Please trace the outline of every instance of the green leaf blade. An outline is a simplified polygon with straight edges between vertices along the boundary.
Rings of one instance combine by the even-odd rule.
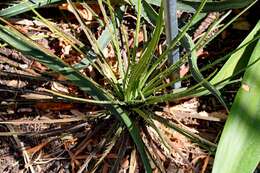
[[[55,3],[63,1],[66,1],[64,0],[36,0],[35,3],[32,2],[28,0],[26,1],[25,1],[15,4],[14,5],[9,7],[5,9],[0,10],[0,16],[5,18],[12,17],[31,10],[33,8],[38,8],[46,5]]]
[[[249,63],[255,63],[246,70],[242,83],[242,86],[239,90],[236,97],[231,109],[230,113],[220,140],[216,155],[213,169],[213,173],[225,172],[228,173],[248,173],[253,172],[260,160],[260,103],[260,63],[259,59],[260,49],[260,41],[258,41],[252,54]],[[247,53],[248,57],[251,54]],[[258,32],[260,31],[258,28]]]

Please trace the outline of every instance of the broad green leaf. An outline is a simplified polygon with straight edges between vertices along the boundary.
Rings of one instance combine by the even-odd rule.
[[[250,57],[249,63],[255,63],[247,68],[243,78],[242,85],[239,90],[237,94],[226,123],[218,146],[214,164],[213,169],[213,173],[252,173],[258,164],[260,160],[260,109],[259,111],[260,105],[260,63],[259,59],[260,51],[260,40],[255,44],[249,46],[254,50],[244,52],[244,56]],[[259,27],[260,22],[259,21],[254,30],[254,32],[249,35],[253,37],[258,34],[260,30]]]

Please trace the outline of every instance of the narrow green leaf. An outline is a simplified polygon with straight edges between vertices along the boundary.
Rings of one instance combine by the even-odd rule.
[[[257,35],[257,33],[260,28],[260,20],[256,25],[255,27],[250,33],[238,47],[235,52],[231,54],[228,60],[215,76],[210,81],[211,85],[216,85],[220,83],[220,82],[224,82],[221,86],[223,87],[217,87],[220,89],[225,86],[224,83],[228,83],[231,78],[232,80],[232,76],[233,76],[239,73],[247,66],[250,56],[247,55],[248,52],[252,52],[254,45],[252,48],[252,44],[253,46],[257,40],[256,39],[260,38],[260,34],[258,33]],[[193,96],[199,96],[207,94],[208,93],[204,91],[202,92],[198,92],[194,95],[190,95]],[[251,41],[254,40],[256,41]]]
[[[211,1],[207,2],[202,12],[222,11],[224,11],[230,9],[236,9],[245,7],[249,5],[255,1],[256,0],[225,0],[221,1]],[[178,10],[182,10],[188,12],[194,12],[198,7],[201,2],[201,0],[177,0],[177,8]],[[146,2],[151,4],[153,5],[160,6],[161,0],[146,0]]]
[[[216,148],[216,144],[213,143],[187,130],[180,127],[176,124],[162,117],[155,114],[154,114],[152,115],[151,115],[153,119],[159,122],[167,127],[168,127],[176,131],[192,140],[194,142],[195,142],[208,149],[211,151],[214,151]]]
[[[97,43],[102,51],[103,50],[107,47],[112,38],[112,33],[114,33],[110,31],[112,27],[113,30],[113,25],[111,21],[109,24],[110,25],[107,25],[99,38],[98,37]],[[91,61],[94,61],[97,57],[97,55],[91,50],[87,50],[86,55],[79,63],[74,65],[73,67],[79,70],[88,67],[91,63]],[[123,18],[123,11],[120,9],[123,7],[116,9],[115,12],[118,20],[121,22]]]
[[[3,17],[11,17],[31,10],[31,8],[38,8],[48,4],[49,4],[66,1],[64,0],[35,0],[36,2],[34,3],[28,0],[28,1],[21,2],[5,9],[0,10],[0,16]],[[247,6],[255,1],[256,0],[224,0],[226,1],[212,2],[208,2],[202,12],[221,11],[223,11],[229,9],[243,8],[243,7]],[[161,0],[143,0],[142,15],[142,16],[146,20],[152,24],[155,23],[155,19],[157,18],[157,15],[153,9],[149,4],[160,6],[161,2]],[[180,10],[188,12],[195,12],[200,3],[200,1],[196,1],[178,0],[177,3],[177,9]],[[131,0],[132,4],[135,5],[136,10],[137,12],[137,7],[136,5],[138,0]],[[122,0],[119,0],[120,2],[114,2],[120,4]]]
[[[89,78],[83,75],[78,72],[73,68],[69,66],[48,50],[31,41],[31,40],[24,36],[20,33],[12,28],[6,27],[0,24],[0,38],[13,47],[19,51],[31,57],[49,67],[49,68],[62,74],[81,89],[91,95],[93,98],[101,100],[111,100],[113,95],[109,95],[109,91],[104,91],[99,85]],[[138,151],[139,152],[144,165],[147,172],[152,172],[148,157],[145,148],[145,146],[141,138],[139,130],[129,117],[127,113],[122,108],[117,105],[107,105],[107,109],[115,116],[124,123],[137,147]]]
[[[120,107],[116,105],[112,107],[111,107],[110,111],[118,116],[120,116],[122,121],[123,121],[127,128],[130,133],[131,136],[133,140],[136,145],[138,151],[140,155],[146,171],[147,173],[151,173],[152,171],[152,169],[149,161],[148,156],[146,152],[145,146],[140,135],[140,132],[136,124],[130,119],[128,114]]]
[[[55,71],[60,73],[69,79],[76,85],[80,87],[83,91],[85,91],[91,95],[102,100],[106,100],[109,99],[102,94],[105,93],[99,85],[88,77],[84,76],[65,63],[56,56],[50,51],[35,43],[12,28],[5,27],[1,25],[0,26],[0,38],[12,46],[19,51],[25,54],[30,56],[34,59],[42,63],[50,68]]]
[[[74,101],[87,103],[101,105],[114,104],[121,105],[125,105],[125,103],[124,102],[116,101],[106,101],[96,100],[81,98],[68,95],[64,94],[61,94],[61,93],[46,89],[42,89],[42,90],[52,94],[58,97],[64,98],[65,99],[72,100]]]
[[[160,139],[162,144],[171,152],[172,152],[172,150],[170,146],[166,141],[165,137],[164,136],[161,132],[160,129],[157,128],[156,124],[155,124],[153,119],[151,117],[150,112],[143,110],[142,110],[138,108],[134,108],[133,110],[138,113],[139,116],[142,117],[145,122],[147,122],[147,124],[155,130]]]
[[[33,2],[29,0],[23,0],[22,2],[15,4],[14,5],[9,7],[5,9],[0,10],[0,16],[3,17],[7,18],[10,17],[23,13],[29,11],[33,8],[37,8],[42,7],[46,5],[56,3],[65,0],[35,0],[35,2]]]
[[[189,22],[184,26],[182,30],[169,44],[167,48],[152,65],[145,77],[144,80],[146,81],[150,76],[156,69],[159,65],[163,65],[166,61],[170,52],[172,52],[175,48],[176,50],[177,45],[181,39],[185,36],[186,33],[190,28],[193,22],[197,17],[200,13],[207,1],[208,0],[202,0],[200,5],[198,9]],[[159,81],[163,80],[162,73],[166,74],[167,75],[171,70],[177,68],[175,67],[179,66],[185,62],[185,59],[181,59],[175,64],[173,64],[163,72],[154,77],[153,78],[151,81],[149,81],[147,85],[148,87],[157,81]]]
[[[67,0],[68,4],[73,8],[71,8],[73,13],[80,24],[81,27],[89,41],[95,53],[101,58],[96,60],[97,64],[101,67],[96,69],[99,70],[99,71],[107,80],[113,87],[114,88],[116,93],[118,93],[119,96],[120,94],[117,83],[119,83],[118,82],[115,75],[112,70],[110,66],[105,59],[101,48],[100,48],[98,43],[96,39],[92,33],[86,25],[82,19],[81,15],[80,14],[71,0]]]
[[[121,134],[123,130],[123,129],[124,128],[120,127],[116,130],[115,134],[113,134],[110,140],[105,148],[105,151],[102,152],[101,156],[98,160],[93,167],[91,171],[88,172],[92,173],[95,173],[97,169],[105,158],[111,151],[112,149],[115,145]]]
[[[134,6],[135,10],[138,14],[138,11],[142,17],[151,24],[154,24],[156,20],[154,20],[158,18],[157,17],[156,13],[149,4],[147,4],[145,0],[131,0],[132,5]]]
[[[118,22],[121,20],[118,20],[115,14],[115,11],[112,6],[110,2],[110,0],[107,0],[108,8],[110,13],[111,19],[113,26],[113,31],[112,29],[110,30],[112,37],[112,44],[115,51],[116,56],[118,64],[117,66],[119,70],[119,74],[121,79],[123,79],[125,75],[125,69],[122,58],[121,54],[120,43],[121,43],[119,38],[118,37],[120,23]],[[122,44],[121,46],[123,46]]]
[[[129,81],[127,88],[126,97],[127,97],[126,100],[130,100],[136,96],[135,94],[142,88],[145,82],[145,81],[144,77],[148,70],[149,66],[149,64],[151,61],[157,45],[159,41],[162,30],[163,20],[163,9],[161,6],[160,13],[160,14],[157,20],[157,24],[151,40],[148,45],[145,49],[141,56],[139,61],[133,68],[130,74]]]
[[[256,1],[254,0],[222,0],[224,1],[207,2],[202,12],[222,11],[230,9],[234,9],[246,7],[247,6]],[[200,1],[192,0],[178,0],[178,2],[180,2],[186,5],[190,6],[195,9],[197,9],[200,3]]]
[[[169,93],[161,95],[155,96],[151,96],[147,98],[144,102],[147,104],[151,104],[160,103],[168,101],[171,101],[185,98],[189,97],[194,94],[195,91],[196,93],[196,88],[202,84],[204,82],[202,81],[197,84],[189,88],[185,88],[175,89],[173,90]],[[207,80],[215,73],[211,73],[206,79]],[[203,89],[202,91],[204,91]]]
[[[224,11],[230,9],[237,9],[245,7],[257,1],[257,0],[225,0],[221,1],[217,1],[213,2],[211,1],[206,3],[204,9],[203,7],[202,12],[206,13],[214,11]],[[156,19],[158,15],[154,12],[153,7],[150,5],[160,6],[161,2],[161,0],[143,0],[142,15],[142,17],[151,24],[155,24],[155,20],[153,19]],[[183,11],[193,13],[195,13],[199,6],[202,1],[192,0],[177,0],[177,9]],[[137,0],[132,0],[134,5],[137,4]]]
[[[201,85],[210,91],[210,93],[214,95],[219,101],[226,109],[228,112],[228,108],[224,100],[221,95],[221,94],[211,83],[206,80],[205,79],[202,74],[201,74],[197,64],[197,60],[196,49],[194,50],[195,45],[192,40],[188,34],[186,34],[185,40],[184,42],[189,44],[186,45],[186,49],[187,47],[188,51],[191,51],[191,55],[187,57],[189,58],[188,59],[190,70],[192,74],[192,75],[197,82],[202,82]]]

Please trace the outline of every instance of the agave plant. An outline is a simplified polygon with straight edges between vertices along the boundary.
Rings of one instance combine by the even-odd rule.
[[[141,0],[134,1],[137,14],[137,18],[134,39],[134,46],[132,49],[127,42],[127,33],[123,28],[121,8],[117,10],[113,9],[110,1],[97,0],[103,16],[106,27],[101,36],[97,39],[86,25],[77,9],[71,1],[67,0],[68,4],[72,7],[72,10],[89,42],[92,48],[90,50],[81,42],[72,36],[65,33],[42,17],[32,8],[40,20],[46,24],[54,33],[64,38],[64,40],[71,44],[73,48],[81,54],[83,58],[80,63],[72,65],[67,64],[60,58],[48,50],[44,48],[16,30],[13,26],[3,19],[0,28],[0,38],[14,48],[31,58],[38,61],[57,73],[61,74],[68,80],[90,96],[92,99],[80,98],[46,89],[44,91],[62,99],[98,105],[107,111],[105,115],[102,115],[101,119],[112,116],[116,119],[115,130],[111,129],[108,133],[110,137],[111,141],[102,156],[90,170],[95,172],[102,160],[107,156],[121,136],[123,131],[127,130],[136,147],[141,159],[146,172],[152,172],[151,162],[154,162],[162,172],[166,172],[150,152],[149,147],[144,143],[141,133],[147,125],[155,130],[161,143],[171,154],[172,149],[156,124],[158,122],[188,137],[213,153],[216,148],[215,144],[189,131],[182,128],[173,122],[162,116],[156,115],[152,107],[157,104],[211,93],[224,105],[228,112],[228,108],[218,89],[232,82],[231,78],[234,74],[235,64],[239,61],[239,56],[230,56],[235,52],[241,50],[259,38],[259,35],[248,40],[237,49],[224,57],[220,58],[216,63],[221,60],[234,57],[238,60],[233,60],[233,66],[229,66],[229,73],[221,70],[209,81],[213,74],[206,78],[203,77],[197,66],[196,50],[208,44],[213,38],[208,38],[208,34],[212,32],[215,28],[219,28],[219,32],[215,36],[222,31],[234,20],[241,14],[254,4],[252,4],[243,11],[226,25],[220,27],[220,23],[225,19],[229,12],[215,20],[204,36],[195,43],[191,39],[187,32],[194,21],[204,8],[206,10],[211,7],[206,3],[206,0],[202,0],[200,4],[194,2],[194,6],[198,7],[192,18],[185,26],[181,28],[180,33],[172,40],[164,51],[160,54],[156,51],[164,29],[163,11],[163,6],[160,2],[160,8],[159,13],[154,16],[155,21],[153,33],[147,36],[151,39],[142,47],[141,56],[137,54],[139,46],[138,37],[140,30],[142,17],[146,18]],[[172,89],[168,89],[173,83],[183,80],[188,77],[175,80],[165,83],[165,79],[169,78],[172,73],[177,72],[180,66],[188,61],[192,75],[198,84],[188,88]],[[106,82],[105,87],[79,71],[89,66],[93,66],[103,77]],[[176,64],[168,65],[166,69],[162,67],[167,64],[167,56],[181,45],[186,49],[186,53],[180,59]],[[104,49],[109,43],[110,41],[115,54],[117,72],[114,72],[104,54]],[[225,6],[227,9],[230,4],[226,2]],[[240,70],[246,68],[241,66]]]

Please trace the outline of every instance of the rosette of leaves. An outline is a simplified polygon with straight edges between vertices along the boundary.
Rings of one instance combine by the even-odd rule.
[[[193,43],[187,32],[194,21],[203,9],[207,0],[202,0],[192,18],[180,31],[178,35],[167,47],[161,54],[156,51],[164,29],[163,11],[162,4],[155,21],[155,27],[151,35],[148,35],[149,40],[143,45],[140,57],[137,53],[137,49],[141,47],[138,42],[138,36],[141,28],[142,8],[142,1],[138,0],[135,7],[137,12],[136,26],[134,38],[134,47],[132,48],[128,45],[126,32],[122,26],[122,8],[117,10],[113,9],[109,0],[106,1],[98,0],[99,5],[103,15],[106,28],[97,40],[93,34],[85,24],[80,14],[72,2],[69,0],[67,2],[71,5],[73,12],[79,23],[91,46],[91,50],[79,40],[63,32],[43,18],[35,11],[39,19],[43,22],[54,32],[72,45],[72,47],[84,57],[80,63],[72,65],[67,64],[61,59],[50,51],[44,48],[19,32],[4,20],[0,26],[0,38],[14,48],[31,58],[38,61],[46,66],[53,71],[62,75],[81,90],[89,95],[91,99],[80,98],[45,89],[45,91],[54,95],[59,98],[85,103],[98,105],[107,111],[105,116],[100,119],[113,116],[116,120],[115,131],[110,129],[109,133],[115,133],[114,136],[110,134],[111,141],[102,156],[91,169],[93,173],[108,153],[109,153],[124,130],[127,130],[138,151],[146,172],[152,172],[151,163],[153,162],[164,173],[163,166],[156,162],[142,138],[141,132],[145,126],[150,126],[156,131],[161,144],[171,152],[172,148],[167,142],[157,126],[155,122],[158,122],[186,136],[212,152],[216,149],[216,145],[178,126],[178,125],[164,117],[155,114],[153,108],[158,104],[210,93],[216,96],[221,103],[228,109],[225,103],[216,87],[220,88],[231,82],[230,78],[236,73],[235,66],[229,68],[231,73],[227,73],[221,69],[216,76],[209,82],[207,79],[211,77],[205,78],[202,76],[197,66],[196,50],[206,45],[212,38],[208,39],[208,35],[213,30],[218,27],[229,13],[220,18],[215,21],[203,37],[198,42]],[[192,75],[199,84],[187,88],[173,89],[169,89],[172,84],[185,78],[173,80],[166,84],[164,79],[168,79],[171,74],[178,71],[179,67],[186,62],[189,63]],[[167,68],[163,68],[167,63],[167,59],[170,52],[182,44],[188,52],[176,64],[168,65]],[[95,82],[92,78],[79,72],[91,64],[103,77],[107,84],[105,86]],[[117,75],[113,70],[104,55],[104,49],[107,45],[109,40],[111,42],[115,55],[117,67]],[[236,50],[240,50],[257,38],[252,38]],[[228,23],[220,28],[219,33],[225,29],[235,18]],[[234,52],[230,53],[218,61],[229,58]],[[235,57],[239,59],[239,55]]]

